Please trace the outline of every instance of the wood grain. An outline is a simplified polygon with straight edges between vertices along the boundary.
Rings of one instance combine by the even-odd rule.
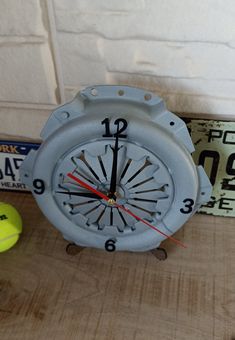
[[[65,251],[67,243],[57,231],[52,227],[39,210],[30,194],[0,192],[0,200],[13,204],[21,213],[24,223],[24,231],[17,245],[10,251],[0,254],[0,340],[56,339],[109,340],[197,340],[230,340],[235,339],[235,220],[231,218],[224,218],[201,215],[195,215],[175,236],[188,245],[188,249],[183,249],[167,240],[163,244],[168,253],[168,259],[161,263],[150,253],[130,253],[124,252],[108,253],[104,251],[92,249],[85,249],[76,256],[70,256]]]

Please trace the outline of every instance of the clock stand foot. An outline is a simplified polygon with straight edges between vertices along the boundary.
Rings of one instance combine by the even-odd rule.
[[[151,252],[158,260],[162,261],[166,260],[168,256],[166,250],[164,248],[160,248],[161,247],[151,250]]]
[[[66,252],[69,256],[70,255],[74,256],[81,252],[84,248],[85,247],[81,247],[73,243],[69,243],[66,247]]]

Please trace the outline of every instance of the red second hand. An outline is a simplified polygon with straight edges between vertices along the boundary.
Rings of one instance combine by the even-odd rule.
[[[109,201],[110,198],[109,198],[104,194],[103,193],[98,191],[83,181],[79,179],[79,178],[75,176],[71,173],[69,173],[66,175],[78,183],[83,187],[94,193],[98,195],[102,198],[107,201]]]
[[[114,205],[118,208],[124,211],[139,221],[140,221],[159,233],[171,240],[178,245],[184,248],[187,248],[187,246],[178,240],[169,235],[166,234],[148,222],[136,215],[128,209],[123,206],[118,204],[114,201],[113,205]],[[88,184],[81,180],[77,177],[72,174],[73,173],[68,173],[67,176],[79,184],[83,187],[96,194],[106,201],[108,201],[111,199],[110,198],[101,192],[95,189]]]

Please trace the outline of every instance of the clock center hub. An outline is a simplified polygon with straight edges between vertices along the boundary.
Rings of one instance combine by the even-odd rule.
[[[102,184],[98,186],[97,190],[102,192],[103,193],[108,197],[110,197],[110,199],[108,201],[102,200],[103,203],[108,206],[114,206],[115,204],[116,203],[120,205],[122,205],[126,203],[127,199],[127,191],[121,185],[117,185],[114,195],[109,192],[110,187],[110,183],[106,182],[108,183],[102,183]]]

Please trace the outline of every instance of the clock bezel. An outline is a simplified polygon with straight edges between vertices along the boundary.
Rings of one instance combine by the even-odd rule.
[[[35,160],[32,177],[32,181],[39,178],[45,183],[45,192],[41,195],[34,194],[37,201],[41,209],[49,220],[61,231],[65,238],[80,245],[87,246],[93,246],[103,249],[105,243],[109,237],[101,235],[92,235],[89,231],[83,230],[78,232],[71,221],[66,221],[63,214],[54,201],[52,191],[52,185],[54,170],[56,165],[61,159],[64,154],[73,148],[90,140],[90,136],[98,139],[102,136],[104,127],[101,125],[101,121],[107,117],[112,120],[122,117],[128,121],[128,125],[127,134],[129,139],[153,152],[167,167],[172,176],[175,188],[175,194],[171,209],[164,219],[164,228],[159,222],[158,227],[163,228],[164,232],[171,234],[175,233],[190,217],[194,213],[194,209],[188,214],[183,214],[179,211],[184,206],[183,201],[187,198],[192,199],[196,204],[199,192],[199,183],[197,170],[190,154],[183,144],[176,140],[175,136],[161,126],[149,119],[137,117],[130,114],[97,113],[96,115],[92,114],[87,114],[72,120],[62,126],[49,136],[39,149]],[[124,237],[117,238],[116,247],[117,250],[133,250],[142,251],[156,247],[163,241],[165,237],[150,229],[146,231],[144,239],[132,235]]]

